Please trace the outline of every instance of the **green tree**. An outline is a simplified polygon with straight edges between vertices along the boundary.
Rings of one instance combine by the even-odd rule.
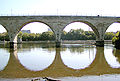
[[[96,36],[93,31],[85,31],[85,34],[86,40],[95,40],[96,38]]]
[[[112,38],[116,35],[112,32],[106,32],[104,38],[106,40],[112,40]]]
[[[9,41],[9,36],[7,32],[2,32],[4,33],[0,33],[0,40],[2,41],[7,40],[5,41]]]
[[[115,46],[116,49],[120,49],[120,31],[118,31],[115,35],[112,40],[112,42]]]
[[[35,41],[36,34],[34,33],[30,33],[28,37],[28,40],[31,41]]]
[[[61,38],[62,40],[66,40],[66,36],[67,32],[63,31],[62,30]]]
[[[55,37],[53,32],[49,31],[47,32],[43,32],[41,35],[41,39],[44,40],[55,40]]]
[[[24,41],[28,41],[29,35],[28,33],[24,33],[22,36],[22,40]]]

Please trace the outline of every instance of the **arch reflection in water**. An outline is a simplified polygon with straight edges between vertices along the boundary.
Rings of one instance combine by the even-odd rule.
[[[0,49],[0,72],[2,70],[7,66],[10,56],[9,51],[8,53],[5,49],[1,48]]]
[[[114,49],[114,47],[108,47],[110,48],[105,47],[105,51],[104,52],[106,60],[111,67],[114,68],[119,68],[120,66],[120,50]]]
[[[96,48],[94,47],[84,47],[86,48],[82,47],[78,47],[80,48],[67,48],[67,50],[62,52],[61,51],[61,56],[63,61],[65,65],[68,65],[66,66],[74,69],[83,69],[89,66],[95,58],[96,50]]]
[[[48,49],[38,48],[34,48],[33,50],[33,47],[30,51],[26,51],[25,53],[25,49],[23,53],[23,51],[19,52],[18,53],[18,58],[21,64],[28,69],[34,71],[39,71],[44,69],[51,65],[55,57],[55,51],[48,52],[50,51],[48,51],[49,47]]]

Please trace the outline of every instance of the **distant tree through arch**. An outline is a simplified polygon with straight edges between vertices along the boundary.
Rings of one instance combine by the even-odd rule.
[[[94,32],[90,26],[85,23],[81,22],[75,22],[68,24],[64,29],[62,35],[62,40],[95,40],[96,38],[96,34],[95,36]]]

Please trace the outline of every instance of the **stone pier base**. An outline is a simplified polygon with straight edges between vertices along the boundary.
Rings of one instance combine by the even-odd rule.
[[[104,47],[104,41],[96,41],[95,45],[100,47]]]
[[[56,42],[56,48],[57,48],[61,47],[61,42]]]

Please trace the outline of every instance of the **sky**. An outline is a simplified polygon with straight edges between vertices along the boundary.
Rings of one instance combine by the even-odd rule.
[[[34,15],[94,15],[111,16],[120,16],[120,10],[119,6],[120,0],[0,0],[0,15],[29,15],[33,14]]]
[[[76,16],[97,16],[97,15],[100,15],[100,16],[120,16],[120,7],[119,7],[120,0],[0,0],[0,16],[23,16],[24,15],[28,16],[28,15],[76,15]],[[68,29],[66,29],[66,31],[70,29],[70,27],[72,28],[73,25],[74,24],[74,27],[78,29],[80,27],[83,28],[84,30],[86,30],[86,27],[87,29],[90,30],[90,28],[87,28],[88,26],[85,24],[85,27],[83,28],[83,23],[80,24],[80,23],[73,23],[68,26],[69,28]],[[34,27],[36,26],[38,28],[38,25],[40,28],[42,27],[42,29],[39,30],[43,30],[46,31],[46,29],[45,28],[43,29],[43,27],[47,27],[44,25],[40,23],[34,23],[35,26]],[[32,25],[30,25],[29,24],[25,26],[24,29],[25,27],[28,27],[28,25],[29,25],[29,27],[31,27],[33,31],[33,22]],[[113,26],[117,26],[118,27],[117,29],[119,28],[118,26],[119,24],[115,24]],[[37,31],[38,29],[37,29],[32,32]],[[114,30],[114,29],[111,29],[111,30]]]

